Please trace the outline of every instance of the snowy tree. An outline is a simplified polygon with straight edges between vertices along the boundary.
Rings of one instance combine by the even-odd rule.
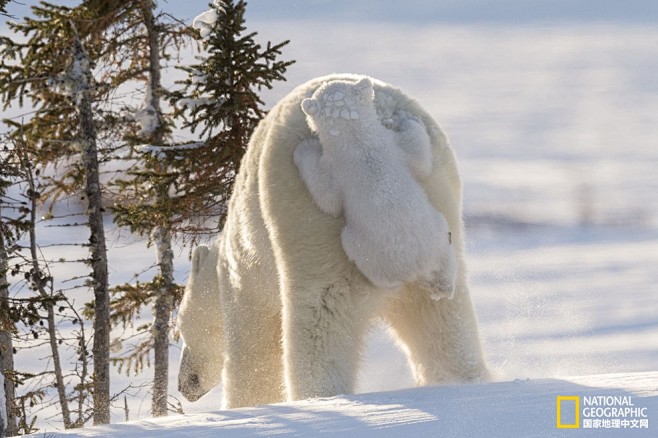
[[[73,343],[83,369],[79,384],[71,385],[61,359],[60,348],[70,348],[58,331],[57,324],[62,315],[62,310],[71,306],[62,293],[54,290],[54,282],[47,265],[40,255],[36,227],[42,187],[40,167],[34,159],[33,149],[14,140],[5,142],[0,158],[2,164],[0,198],[0,251],[2,255],[2,265],[0,298],[0,341],[7,394],[7,410],[10,415],[12,434],[16,433],[16,417],[20,432],[29,433],[33,431],[34,417],[29,422],[26,406],[31,406],[43,399],[45,388],[51,387],[55,388],[64,426],[68,428],[82,425],[87,415],[86,402],[88,387],[86,368],[85,341],[77,337]],[[49,346],[52,368],[36,374],[22,372],[13,367],[13,353],[26,343],[26,337],[32,341],[32,348],[43,332],[46,340],[41,344]],[[69,407],[72,402],[72,395],[79,404],[78,418],[73,420]],[[18,396],[13,385],[25,384],[29,382],[31,389]],[[9,296],[10,280],[18,290],[24,290],[19,296]],[[23,335],[16,327],[20,321],[26,330]],[[13,338],[19,342],[14,345]]]
[[[161,70],[182,39],[192,34],[189,29],[178,27],[176,22],[164,23],[164,15],[155,13],[155,4],[146,1],[127,4],[126,9],[141,11],[141,15],[127,12],[121,15],[125,23],[143,23],[142,26],[124,24],[119,28],[131,30],[117,36],[117,40],[132,35],[136,38],[147,36],[149,52],[137,51],[126,57],[144,68],[144,103],[133,115],[136,125],[127,137],[141,154],[140,164],[128,173],[130,177],[117,182],[121,195],[113,208],[118,223],[129,227],[134,232],[148,236],[156,251],[159,274],[152,282],[118,286],[117,309],[129,317],[145,302],[154,302],[154,321],[150,329],[152,336],[125,357],[122,364],[133,365],[138,370],[151,342],[154,353],[154,374],[153,413],[157,416],[166,414],[168,348],[171,317],[175,301],[180,297],[181,288],[174,284],[172,242],[173,237],[193,240],[201,233],[208,233],[207,218],[214,217],[216,224],[221,222],[236,170],[252,131],[264,114],[256,91],[283,77],[286,67],[292,63],[277,62],[276,57],[285,43],[263,49],[253,41],[255,34],[244,34],[244,2],[215,3],[213,10],[219,11],[207,46],[209,56],[187,70],[191,78],[181,91],[171,93],[164,89],[161,82]],[[184,117],[182,128],[200,129],[205,141],[200,143],[178,144],[171,140],[170,131],[177,117]],[[191,85],[201,74],[209,79],[205,84]],[[172,114],[167,114],[165,99],[178,109]],[[133,306],[127,305],[130,297],[137,298]]]
[[[106,377],[110,326],[132,321],[143,305],[154,304],[154,323],[140,326],[144,341],[128,352],[111,359],[119,366],[138,371],[154,352],[153,414],[159,416],[167,413],[168,350],[173,310],[182,293],[182,287],[174,283],[172,239],[209,231],[206,218],[214,218],[219,228],[236,171],[254,127],[265,114],[257,92],[281,79],[290,63],[275,60],[286,42],[261,48],[244,29],[244,2],[216,2],[212,7],[216,12],[204,44],[207,55],[187,71],[191,78],[178,93],[171,94],[162,85],[161,71],[195,32],[159,10],[153,0],[84,0],[79,6],[68,8],[43,2],[32,10],[36,18],[25,18],[23,22],[10,24],[11,30],[25,35],[25,43],[0,36],[0,96],[4,106],[27,103],[35,108],[34,114],[19,126],[21,139],[35,147],[35,161],[58,165],[58,174],[40,194],[40,199],[54,201],[84,191],[82,198],[88,202],[92,274],[95,299],[88,313],[94,319],[94,423],[109,422],[109,381]],[[152,281],[115,286],[109,318],[106,312],[107,271],[102,226],[101,189],[97,167],[112,153],[128,146],[119,154],[126,159],[127,172],[112,185],[117,189],[112,210],[117,223],[147,237],[156,250],[158,273]],[[183,126],[201,132],[203,142],[181,145],[172,140],[171,130],[179,116]],[[113,96],[135,87],[143,94],[143,103],[137,108],[113,100]],[[173,104],[174,111],[168,113],[167,100]],[[202,75],[209,80],[195,83]],[[210,103],[205,108],[194,103]]]
[[[55,381],[64,425],[67,429],[72,427],[71,415],[64,380],[64,375],[56,332],[55,309],[57,301],[53,288],[53,279],[43,267],[38,254],[38,245],[36,235],[37,212],[40,195],[40,189],[36,180],[34,168],[30,158],[23,150],[19,157],[21,169],[24,177],[27,191],[27,201],[23,210],[27,216],[26,225],[28,236],[29,255],[26,260],[29,269],[25,273],[25,278],[30,284],[30,289],[37,292],[43,303],[47,313],[46,317],[53,364]]]
[[[210,5],[211,9],[195,18],[194,25],[203,40],[203,54],[197,57],[197,64],[180,68],[187,73],[187,78],[179,83],[184,87],[171,95],[171,100],[185,121],[184,126],[194,132],[199,131],[204,146],[185,152],[187,172],[181,173],[178,183],[179,192],[188,213],[187,220],[194,223],[184,231],[189,235],[202,231],[210,218],[214,218],[217,227],[221,229],[228,199],[231,194],[235,175],[252,133],[258,123],[266,115],[259,93],[263,87],[270,89],[275,81],[285,80],[284,74],[293,61],[276,60],[289,40],[274,45],[268,42],[264,48],[256,42],[257,32],[247,32],[245,21],[246,1],[216,0]]]
[[[133,145],[135,153],[129,156],[138,163],[128,172],[127,177],[116,182],[120,193],[113,207],[116,222],[141,235],[146,235],[156,251],[158,274],[152,282],[120,286],[115,289],[118,295],[114,308],[121,313],[115,319],[124,321],[146,303],[153,303],[154,318],[144,342],[127,355],[114,359],[120,366],[133,364],[138,372],[144,359],[152,348],[154,356],[154,376],[152,410],[154,416],[167,415],[168,394],[169,335],[174,304],[182,289],[175,283],[172,245],[174,216],[180,209],[171,193],[177,176],[171,172],[170,160],[161,160],[157,153],[151,155],[150,150],[171,146],[170,133],[173,122],[161,104],[166,91],[162,85],[161,72],[163,66],[191,33],[184,25],[157,11],[157,3],[150,0],[139,0],[113,4],[109,8],[114,11],[114,20],[108,22],[108,31],[115,36],[112,40],[119,68],[127,67],[122,73],[122,77],[130,77],[142,83],[144,98],[142,107],[126,113],[126,119],[133,119],[133,124],[127,126],[125,138]],[[97,7],[104,2],[89,2]]]
[[[74,60],[68,73],[76,85],[72,92],[72,96],[76,102],[80,120],[79,143],[81,147],[85,179],[85,192],[88,203],[87,213],[90,232],[91,264],[94,295],[94,342],[93,346],[94,366],[94,424],[106,424],[110,422],[110,385],[109,364],[110,330],[109,287],[106,244],[103,220],[103,208],[100,182],[96,130],[92,114],[91,91],[94,81],[91,72],[90,61],[77,34],[74,38]]]
[[[150,238],[156,249],[160,286],[155,290],[154,309],[154,320],[152,328],[154,357],[154,372],[152,410],[154,416],[167,415],[169,347],[169,325],[173,308],[175,288],[171,223],[168,215],[161,215],[160,220],[150,221]],[[165,145],[167,130],[164,113],[161,106],[161,98],[163,90],[161,82],[161,31],[154,16],[155,4],[147,0],[141,4],[144,23],[148,40],[148,76],[144,106],[140,119],[141,128],[138,134],[146,140],[157,146]],[[170,202],[168,182],[155,179],[155,203],[161,205]],[[156,174],[162,174],[164,170],[156,161],[152,167]]]
[[[22,23],[9,23],[14,32],[24,33],[28,41],[20,43],[4,37],[0,43],[0,50],[9,63],[3,62],[0,72],[0,91],[5,107],[16,101],[22,105],[26,95],[36,110],[35,115],[19,130],[27,142],[39,145],[37,159],[44,163],[70,160],[73,156],[79,158],[64,175],[70,181],[54,183],[52,193],[84,189],[87,208],[91,255],[88,262],[92,269],[91,284],[94,294],[94,424],[104,424],[109,422],[110,389],[109,384],[109,299],[106,250],[102,218],[101,190],[99,179],[97,140],[92,111],[92,100],[97,97],[91,72],[91,62],[76,29],[75,21],[79,21],[89,37],[89,18],[82,9],[74,9],[43,3],[38,7],[33,7],[35,18],[26,18]],[[71,426],[64,395],[60,387],[60,398],[65,427]],[[86,38],[97,55],[102,40]]]
[[[255,33],[245,33],[244,19],[245,3],[217,2],[212,5],[215,20],[210,24],[209,38],[204,45],[208,56],[199,59],[200,63],[186,69],[190,77],[183,84],[183,90],[168,93],[161,85],[161,67],[165,61],[159,56],[171,54],[177,46],[163,47],[167,41],[175,41],[174,35],[183,35],[185,28],[176,33],[176,26],[165,27],[151,12],[156,8],[142,8],[142,17],[148,39],[148,61],[145,65],[145,96],[143,106],[134,115],[137,125],[132,137],[142,153],[142,163],[128,178],[118,183],[124,196],[113,207],[118,223],[130,227],[132,231],[149,236],[155,248],[160,272],[154,281],[145,284],[125,285],[116,289],[123,293],[118,302],[127,315],[142,303],[135,301],[136,307],[125,306],[125,297],[146,297],[154,301],[155,315],[151,329],[154,354],[154,374],[153,414],[158,416],[166,413],[167,352],[169,325],[174,302],[180,295],[181,289],[174,284],[171,242],[174,237],[194,241],[200,233],[209,233],[208,218],[214,218],[216,227],[220,226],[237,168],[253,129],[265,113],[257,93],[262,87],[270,87],[273,81],[283,79],[283,74],[291,62],[279,62],[275,59],[286,42],[263,49],[254,41]],[[202,143],[182,144],[173,143],[168,131],[175,121],[171,117],[184,117],[182,127],[201,131]],[[126,359],[135,361],[139,365],[146,349],[138,346]],[[172,116],[165,112],[164,98],[177,109]]]
[[[155,355],[154,368],[153,411],[155,415],[164,415],[167,410],[168,354],[170,322],[174,301],[181,291],[173,278],[172,224],[175,201],[168,194],[173,181],[167,164],[148,153],[141,153],[143,144],[162,146],[169,145],[170,121],[160,104],[165,91],[161,84],[161,66],[191,32],[180,23],[156,12],[156,3],[149,0],[112,1],[104,0],[86,0],[77,8],[65,8],[44,4],[35,10],[39,18],[48,16],[50,25],[62,27],[38,34],[46,44],[38,44],[33,38],[23,48],[12,45],[4,52],[9,56],[15,54],[23,64],[22,77],[48,78],[44,86],[35,90],[40,106],[36,116],[26,124],[24,131],[29,140],[40,142],[45,161],[77,154],[82,157],[66,182],[55,181],[58,193],[71,193],[73,187],[86,187],[89,202],[100,193],[100,185],[81,176],[97,176],[98,172],[84,172],[87,164],[92,163],[93,150],[98,147],[92,139],[104,135],[110,135],[111,147],[128,142],[134,148],[126,153],[132,169],[124,180],[116,183],[121,189],[115,207],[117,222],[140,234],[146,234],[156,249],[159,275],[150,283],[117,287],[113,307],[115,311],[113,321],[124,320],[137,312],[143,304],[153,302],[155,318],[146,341],[124,357],[115,357],[114,362],[121,364],[140,363],[153,350]],[[137,110],[118,103],[118,112],[106,111],[99,104],[90,109],[90,102],[106,101],[122,87],[134,87],[141,82],[145,103]],[[104,321],[105,332],[96,331],[95,339],[102,340],[103,351],[95,351],[94,359],[107,357],[109,321],[103,301],[96,299],[90,313],[96,322]],[[39,54],[49,52],[56,65],[46,72],[36,70],[32,58],[40,61]],[[14,29],[32,35],[31,27],[49,28],[40,21],[27,19],[25,27]],[[109,409],[95,409],[95,424],[109,421]],[[102,374],[96,373],[98,388],[94,395],[108,394]],[[7,98],[23,99],[19,87],[10,84]],[[85,56],[94,60],[99,77],[95,84],[89,72],[90,62]],[[11,64],[8,69],[19,84],[24,82]],[[74,60],[62,66],[57,63],[67,55]],[[61,41],[69,41],[69,52],[62,51]],[[107,285],[100,282],[94,273],[93,285]],[[88,208],[89,213],[102,212],[102,208]],[[103,224],[90,216],[89,224]],[[100,122],[102,131],[94,133]],[[91,241],[94,245],[100,241],[92,237]],[[74,40],[75,28],[80,39]],[[100,259],[92,253],[91,261]],[[57,41],[50,41],[52,35],[56,35]],[[54,142],[59,146],[48,149]]]
[[[19,140],[20,136],[12,135],[0,152],[2,168],[0,186],[10,188],[11,192],[0,190],[0,207],[8,213],[0,215],[0,230],[3,252],[7,260],[11,260],[3,278],[5,299],[0,301],[2,332],[9,337],[2,340],[4,344],[15,339],[14,347],[2,348],[20,354],[21,347],[33,348],[43,345],[50,349],[49,366],[41,373],[26,373],[7,365],[4,369],[12,369],[6,382],[30,386],[19,395],[12,391],[10,413],[19,419],[19,433],[33,433],[36,415],[29,420],[28,410],[43,403],[47,391],[52,387],[56,391],[58,408],[65,428],[80,427],[90,418],[89,405],[91,381],[87,338],[85,334],[85,324],[78,312],[61,290],[56,290],[54,278],[50,273],[49,264],[42,254],[37,233],[38,211],[41,207],[41,193],[48,183],[42,172],[45,166],[39,164],[37,148]],[[70,335],[63,335],[57,325],[63,322],[78,326],[78,330],[69,331]],[[73,369],[66,368],[61,350],[77,358],[73,363]],[[9,295],[10,280],[15,290],[22,291],[19,295]],[[20,321],[23,331],[16,328]],[[46,406],[52,402],[45,401]]]

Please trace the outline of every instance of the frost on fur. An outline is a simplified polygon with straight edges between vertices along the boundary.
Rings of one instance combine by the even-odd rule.
[[[390,129],[382,124],[377,115],[373,83],[368,77],[355,82],[340,80],[326,82],[300,103],[309,125],[318,137],[302,141],[295,150],[293,158],[313,199],[320,209],[333,216],[345,215],[345,225],[341,236],[343,249],[349,258],[375,286],[383,288],[397,288],[408,282],[414,282],[431,293],[432,298],[453,297],[458,264],[450,240],[450,231],[447,221],[431,204],[420,182],[432,172],[432,158],[430,138],[421,120],[409,113],[401,111],[394,114]]]

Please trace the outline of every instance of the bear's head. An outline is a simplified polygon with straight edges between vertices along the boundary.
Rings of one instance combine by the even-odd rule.
[[[224,341],[221,317],[220,289],[217,268],[218,246],[209,247],[201,245],[194,250],[192,260],[192,267],[178,315],[178,323],[181,335],[184,343],[180,361],[178,380],[178,389],[188,401],[195,401],[220,383],[224,359],[223,355],[224,349],[223,345]]]
[[[352,123],[356,120],[375,114],[374,97],[374,87],[371,79],[365,77],[356,82],[337,80],[323,83],[309,98],[305,98],[301,103],[301,108],[307,116],[310,127],[317,132],[323,129],[328,129],[330,134],[336,135],[340,132],[339,125],[347,123]]]

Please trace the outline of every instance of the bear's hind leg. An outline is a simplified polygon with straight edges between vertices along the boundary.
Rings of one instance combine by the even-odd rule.
[[[406,352],[416,381],[418,386],[450,382],[466,382],[487,380],[488,374],[482,354],[474,311],[465,285],[459,283],[454,298],[450,300],[443,299],[438,301],[431,299],[430,295],[413,284],[409,284],[399,294],[390,299],[385,315],[397,340]]]

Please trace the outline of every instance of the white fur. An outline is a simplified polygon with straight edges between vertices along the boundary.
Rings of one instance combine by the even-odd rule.
[[[325,83],[314,92],[313,97],[302,100],[302,107],[309,123],[319,137],[303,140],[294,152],[294,160],[315,202],[325,213],[335,216],[344,215],[345,225],[341,235],[342,244],[347,256],[374,285],[381,288],[400,288],[403,284],[415,281],[429,289],[433,298],[453,297],[456,277],[456,260],[447,221],[431,204],[420,182],[431,173],[432,156],[430,139],[421,121],[404,112],[397,114],[397,130],[385,128],[378,118],[375,106],[373,84],[367,77],[356,82],[340,80]]]
[[[189,400],[195,401],[219,383],[221,375],[221,368],[224,358],[224,339],[217,270],[218,258],[218,245],[209,247],[202,245],[195,249],[192,259],[192,267],[178,316],[178,324],[184,343],[180,364],[178,380],[179,391]]]
[[[372,318],[383,317],[390,325],[394,336],[407,353],[418,385],[479,380],[487,376],[478,337],[476,320],[470,300],[465,272],[461,215],[461,185],[454,156],[438,126],[418,104],[390,85],[374,81],[374,100],[378,118],[384,125],[407,132],[400,124],[416,124],[419,118],[427,129],[432,147],[430,171],[422,177],[422,168],[414,170],[432,206],[444,216],[452,233],[452,243],[457,259],[456,291],[453,299],[434,301],[417,283],[408,283],[396,290],[376,288],[347,257],[342,247],[341,234],[345,224],[342,216],[329,215],[315,203],[293,160],[294,151],[302,141],[314,137],[301,106],[324,83],[338,80],[356,82],[364,77],[349,75],[333,75],[313,80],[297,88],[273,108],[255,131],[237,177],[224,230],[217,243],[218,252],[217,271],[206,265],[200,269],[218,275],[221,317],[210,318],[224,342],[213,343],[220,336],[207,337],[206,348],[223,352],[224,363],[213,363],[215,371],[223,368],[224,407],[236,407],[353,392],[364,339]],[[186,342],[200,333],[191,325],[182,325],[181,330]],[[399,120],[407,112],[409,123]],[[383,219],[372,215],[373,224]],[[197,287],[189,287],[186,293],[192,293]],[[190,281],[198,284],[200,275]],[[192,312],[190,306],[181,317]]]

